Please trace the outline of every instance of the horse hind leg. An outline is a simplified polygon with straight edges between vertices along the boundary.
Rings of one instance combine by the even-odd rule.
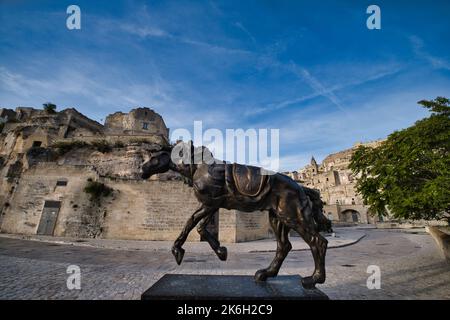
[[[315,230],[315,226],[311,224],[311,226],[299,226],[295,229],[310,247],[313,257],[315,265],[315,269],[312,275],[307,277],[302,278],[302,285],[307,289],[314,288],[316,283],[320,284],[325,282],[326,277],[325,264],[325,258],[327,247],[328,242],[320,233]]]
[[[276,215],[274,211],[269,211],[269,221],[272,229],[273,229],[277,242],[277,251],[275,256],[268,268],[258,270],[255,275],[255,281],[265,281],[269,277],[275,277],[278,273],[281,266],[284,260],[292,248],[288,235],[290,229],[279,220]]]
[[[220,246],[220,243],[217,238],[212,235],[207,229],[207,226],[214,214],[210,214],[201,220],[197,228],[198,233],[207,241],[220,260],[225,261],[227,260],[227,248],[222,246]]]
[[[312,212],[308,212],[311,208],[311,203],[302,209],[299,202],[296,207],[297,218],[296,225],[294,228],[310,247],[313,256],[315,267],[313,274],[310,276],[302,278],[302,286],[308,289],[314,287],[316,283],[324,283],[326,278],[325,263],[325,258],[328,241],[318,232],[316,224],[313,219]]]

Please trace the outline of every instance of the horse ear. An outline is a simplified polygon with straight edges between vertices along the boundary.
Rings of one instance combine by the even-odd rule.
[[[193,156],[194,157],[195,152],[195,148],[192,140],[190,140],[189,143],[190,143],[191,153],[191,160]]]

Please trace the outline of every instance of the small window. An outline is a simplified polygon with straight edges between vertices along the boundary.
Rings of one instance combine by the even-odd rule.
[[[147,130],[148,130],[148,127],[149,123],[147,122],[143,122],[143,124],[142,129]]]
[[[42,145],[42,141],[33,141],[32,147],[40,147]]]
[[[56,186],[67,186],[68,181],[66,180],[58,180],[56,184]]]

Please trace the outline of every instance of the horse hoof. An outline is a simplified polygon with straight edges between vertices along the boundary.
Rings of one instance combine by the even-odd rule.
[[[316,281],[315,280],[313,277],[309,276],[309,277],[302,278],[301,281],[302,286],[306,289],[311,289],[315,288]]]
[[[179,248],[173,247],[172,250],[172,254],[173,254],[178,265],[180,265],[183,259],[185,251],[183,248]]]
[[[266,281],[268,276],[268,274],[266,270],[265,269],[261,269],[256,272],[254,277],[256,281]]]
[[[219,247],[216,252],[217,255],[221,261],[226,261],[227,259],[227,248],[225,247]]]

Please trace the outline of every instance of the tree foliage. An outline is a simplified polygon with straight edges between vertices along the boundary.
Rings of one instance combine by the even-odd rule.
[[[98,202],[101,198],[102,197],[107,197],[111,195],[113,191],[113,189],[104,184],[100,182],[94,181],[92,179],[88,179],[88,181],[83,191],[91,195],[91,201],[96,201]]]
[[[43,107],[46,112],[50,114],[54,114],[56,111],[57,106],[55,104],[48,102],[43,104]]]
[[[439,97],[431,101],[422,100],[417,102],[431,112],[430,116],[418,121],[411,127],[392,133],[379,147],[373,148],[361,145],[352,156],[350,168],[358,178],[356,187],[373,214],[387,215],[386,207],[395,218],[412,219],[439,219],[443,217],[447,217],[450,210],[450,157],[449,153],[450,145],[450,99]]]
[[[59,155],[63,155],[67,153],[72,150],[77,149],[83,148],[89,146],[89,144],[83,141],[77,140],[73,140],[75,141],[59,141],[53,144],[51,147],[56,149]]]
[[[107,153],[112,151],[112,146],[108,141],[104,140],[95,140],[91,142],[91,144],[94,148],[100,152],[105,153]]]

